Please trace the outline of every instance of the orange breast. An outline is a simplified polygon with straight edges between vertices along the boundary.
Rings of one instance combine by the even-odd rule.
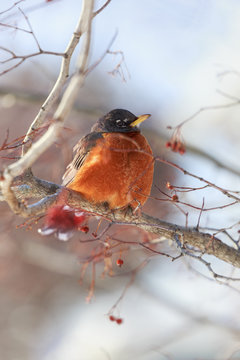
[[[114,209],[131,205],[134,209],[139,203],[142,205],[146,202],[147,197],[150,193],[152,184],[154,166],[152,155],[152,151],[145,137],[139,133],[124,134],[118,133],[105,133],[103,139],[97,140],[97,144],[89,153],[84,163],[78,171],[74,179],[68,186],[70,188],[81,193],[89,202],[100,203],[107,202],[110,208]]]

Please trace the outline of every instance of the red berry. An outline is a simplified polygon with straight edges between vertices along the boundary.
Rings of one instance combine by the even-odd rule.
[[[178,152],[182,155],[186,152],[185,146],[182,144],[181,145],[179,148]]]
[[[87,226],[83,226],[79,229],[83,232],[86,233],[88,233],[89,229],[89,227]]]
[[[170,141],[166,142],[165,146],[167,147],[165,148],[171,148],[172,145]]]
[[[122,259],[120,257],[118,260],[117,258],[116,265],[120,267],[124,264],[122,263],[124,263]]]
[[[112,315],[110,315],[109,318],[110,321],[116,321],[116,318]]]
[[[119,325],[123,323],[123,319],[121,318],[117,318],[116,321],[117,325],[118,323]]]
[[[178,201],[178,196],[176,194],[172,196],[172,200],[174,201]]]
[[[171,182],[167,182],[166,185],[167,188],[169,189],[173,189],[174,187],[169,183]]]

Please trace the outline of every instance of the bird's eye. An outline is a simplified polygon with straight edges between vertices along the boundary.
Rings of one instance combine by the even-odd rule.
[[[126,127],[126,125],[124,121],[125,120],[117,119],[116,121],[116,125],[119,127]]]

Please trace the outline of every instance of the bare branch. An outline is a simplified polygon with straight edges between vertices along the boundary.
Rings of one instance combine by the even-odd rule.
[[[46,55],[65,56],[63,55],[65,54],[51,51],[40,50],[37,52],[31,54],[23,55],[17,55],[13,52],[10,50],[3,47],[0,47],[0,49],[1,49],[12,54],[13,55],[9,58],[3,61],[0,61],[0,64],[4,64],[12,61],[15,60],[19,59],[19,61],[15,64],[0,72],[0,76],[1,76],[20,66],[23,62],[30,58],[35,57],[41,55]]]
[[[239,193],[239,191],[233,191],[222,188],[207,180],[200,176],[194,174],[188,171],[176,164],[170,161],[164,160],[158,157],[154,158],[159,162],[167,164],[181,171],[184,175],[188,175],[198,180],[207,184],[211,187],[219,191],[224,195],[238,202],[240,201],[240,197],[234,195],[233,193]]]
[[[23,28],[21,28],[17,26],[8,24],[0,23],[0,26],[12,29],[19,31],[25,32],[26,33],[31,34],[31,31],[29,30],[27,30]]]
[[[86,27],[84,27],[83,14],[86,8],[87,8],[86,1],[83,1],[82,12],[80,16],[72,37],[65,51],[61,66],[60,72],[57,80],[55,84],[41,108],[39,112],[30,126],[26,135],[25,141],[27,144],[23,149],[23,154],[27,152],[30,147],[31,147],[32,139],[31,133],[42,125],[45,120],[47,115],[49,111],[57,100],[65,83],[69,76],[69,68],[72,55],[75,49],[79,42],[81,35],[86,31]],[[88,5],[91,6],[93,1],[91,0]]]
[[[12,5],[12,6],[5,10],[1,12],[0,11],[0,15],[4,14],[9,11],[10,11],[20,3],[26,0],[20,0],[16,2]]]
[[[94,17],[104,10],[109,4],[111,1],[112,0],[107,0],[102,7],[93,13],[93,17]]]
[[[49,207],[56,203],[57,203],[59,194],[64,192],[64,196],[67,204],[73,208],[79,208],[91,214],[101,216],[116,225],[129,225],[136,226],[146,231],[157,235],[162,238],[168,239],[176,242],[176,236],[183,249],[185,245],[187,245],[199,250],[203,254],[212,255],[236,267],[240,268],[240,260],[239,251],[224,243],[218,238],[212,234],[201,232],[196,228],[186,227],[177,225],[155,218],[143,213],[139,216],[128,214],[124,211],[108,212],[104,206],[92,204],[81,198],[80,194],[51,183],[45,183],[41,180],[36,180],[36,184],[32,184],[32,193],[34,197],[34,193],[33,188],[39,188],[38,181],[40,181],[41,187],[39,190],[34,190],[38,198],[45,190],[48,194],[52,193],[35,204],[27,206],[25,204],[16,202],[16,206],[11,206],[13,211],[25,217],[35,216],[44,214]],[[25,190],[16,187],[15,190],[20,192]],[[29,183],[31,183],[31,179],[29,179]]]
[[[104,58],[109,52],[109,51],[117,36],[117,32],[116,32],[110,42],[107,48],[99,59],[92,65],[86,70],[86,75],[87,75],[92,71],[101,63]]]
[[[31,146],[32,140],[31,136],[31,132],[41,126],[45,120],[47,115],[49,111],[57,100],[65,83],[69,76],[69,68],[72,55],[75,49],[79,42],[80,38],[86,30],[90,34],[88,26],[86,26],[86,23],[81,15],[77,24],[76,28],[70,41],[64,53],[64,57],[62,61],[60,72],[57,80],[55,84],[34,120],[29,128],[26,136],[27,144],[23,149],[23,154],[28,151]],[[92,14],[93,19],[97,15],[109,4],[111,0],[108,0],[99,10]],[[85,77],[87,74],[87,69],[85,69],[84,58],[78,61],[82,61],[82,69],[79,68],[80,73],[84,69],[86,72]],[[83,0],[83,9],[86,3]],[[89,2],[89,6],[91,6],[92,0]],[[85,54],[87,50],[87,46],[86,45]],[[87,42],[84,43],[87,45]]]
[[[63,123],[70,110],[77,95],[78,89],[83,84],[85,77],[84,73],[86,68],[90,44],[91,32],[92,11],[94,0],[85,0],[83,2],[81,15],[77,29],[77,33],[73,36],[73,40],[70,44],[70,53],[73,51],[79,39],[80,35],[86,32],[84,42],[79,57],[76,72],[72,78],[56,111],[53,118],[54,121],[45,134],[36,142],[32,146],[26,154],[19,160],[6,168],[3,174],[1,184],[2,193],[12,210],[17,213],[26,212],[23,204],[19,203],[11,187],[14,178],[20,175],[31,166],[42,153],[52,144],[56,141],[62,129]],[[31,134],[37,127],[31,126],[31,132],[29,132],[24,140],[24,142],[30,143]],[[40,124],[38,121],[37,128],[38,128]]]
[[[25,14],[23,10],[19,7],[18,9],[21,13],[25,20],[29,28],[29,32],[32,36],[34,39],[37,46],[40,52],[41,48],[40,45],[36,36],[34,32],[30,22],[28,18]]]
[[[108,50],[107,53],[113,55],[117,56],[118,55],[120,56],[120,60],[119,61],[113,70],[109,72],[108,73],[114,77],[114,76],[119,75],[124,83],[125,81],[126,83],[126,78],[124,72],[123,65],[125,65],[125,69],[127,73],[128,78],[130,78],[130,74],[127,67],[125,60],[123,51],[112,51]]]
[[[166,127],[169,129],[173,129],[177,130],[188,122],[192,120],[202,113],[208,111],[225,109],[233,107],[238,106],[240,105],[240,99],[236,98],[234,98],[236,99],[232,102],[226,104],[214,105],[206,106],[202,107],[197,111],[190,116],[175,127],[170,126]]]

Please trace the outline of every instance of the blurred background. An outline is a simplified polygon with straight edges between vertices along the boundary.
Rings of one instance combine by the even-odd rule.
[[[202,264],[182,258],[173,262],[164,256],[154,256],[136,246],[123,252],[124,267],[118,268],[115,264],[117,253],[113,260],[113,275],[103,277],[103,262],[96,265],[96,279],[94,296],[89,304],[85,302],[92,279],[91,263],[80,285],[81,265],[94,250],[97,244],[82,244],[78,241],[88,235],[77,234],[68,242],[62,243],[53,236],[44,239],[37,232],[38,224],[29,229],[21,224],[25,221],[10,212],[3,201],[0,205],[0,359],[13,360],[94,360],[223,359],[240,359],[240,296],[238,283],[222,285],[213,280]],[[141,127],[157,156],[174,162],[191,172],[207,179],[226,189],[239,190],[239,162],[240,146],[239,105],[228,105],[239,100],[239,68],[240,52],[239,33],[240,2],[235,0],[143,0],[112,0],[108,7],[94,19],[90,64],[94,64],[108,48],[113,37],[117,34],[110,53],[88,76],[66,125],[63,135],[33,166],[34,175],[58,183],[71,156],[72,147],[82,135],[87,133],[98,117],[115,108],[125,108],[136,114],[151,113],[152,117]],[[81,0],[28,0],[17,2],[10,0],[0,3],[0,54],[2,62],[12,55],[5,48],[17,54],[31,54],[38,50],[32,34],[4,26],[9,25],[29,30],[26,20],[18,7],[24,11],[43,50],[63,52],[75,28],[81,9]],[[5,140],[8,129],[10,141],[24,135],[54,84],[59,73],[61,58],[49,54],[28,58],[22,65],[0,76],[0,114],[1,120],[0,145]],[[188,187],[201,186],[200,183],[161,163],[156,163],[153,192],[144,209],[149,214],[185,226],[186,216],[174,205],[153,198],[162,198],[159,188],[166,192],[166,182]],[[222,229],[239,222],[239,205],[202,213],[201,226]],[[201,207],[203,199],[206,207],[219,207],[229,202],[216,191],[208,190],[179,194],[182,201]],[[183,156],[172,152],[164,146],[173,134],[166,126],[175,126],[201,109],[200,113],[182,128],[182,135],[187,151]],[[211,257],[206,257],[218,273],[228,276],[240,276],[239,271]],[[122,239],[142,240],[147,235],[136,229],[126,228],[121,234]],[[124,320],[120,326],[109,320],[107,315],[125,289],[126,293],[113,313]],[[197,225],[199,211],[188,207],[180,206],[188,215],[188,225]],[[161,240],[156,249],[176,255],[175,245]],[[1,65],[0,73],[17,64],[15,60]],[[131,285],[133,271],[147,259],[147,265],[137,272]],[[229,231],[235,240],[238,236],[239,224]],[[1,167],[10,162],[1,158]],[[96,9],[104,3],[97,0]],[[77,51],[72,61],[73,72]],[[97,225],[92,223],[92,232]],[[227,241],[223,233],[220,238]]]

